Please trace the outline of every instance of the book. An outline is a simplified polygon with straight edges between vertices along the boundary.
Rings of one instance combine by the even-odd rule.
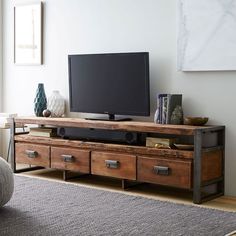
[[[171,116],[174,110],[177,106],[181,106],[182,108],[182,94],[166,94],[162,93],[164,94],[158,94],[157,97],[157,110],[156,110],[154,119],[155,123],[162,124],[171,124]]]
[[[168,96],[166,95],[168,94],[158,94],[157,97],[157,106],[158,112],[157,123],[162,124],[163,122],[163,101],[164,103],[163,98]]]
[[[162,124],[166,124],[167,122],[167,107],[168,97],[166,96],[163,97],[162,108]]]
[[[166,124],[171,124],[171,117],[172,113],[176,107],[177,106],[181,106],[182,108],[182,94],[168,94],[167,97],[167,109],[166,120]]]
[[[48,137],[53,137],[57,136],[57,128],[30,128],[29,135],[35,136]]]

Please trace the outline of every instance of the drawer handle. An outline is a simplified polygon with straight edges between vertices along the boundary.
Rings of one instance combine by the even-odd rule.
[[[169,175],[170,173],[170,168],[165,166],[154,166],[153,169],[155,174],[160,175]]]
[[[63,159],[64,162],[74,162],[75,160],[74,156],[70,155],[66,155],[64,154],[62,155],[61,155]]]
[[[38,152],[36,151],[30,150],[26,150],[25,152],[28,157],[31,158],[36,158],[38,156]]]
[[[108,168],[117,169],[119,166],[119,161],[113,160],[105,160],[106,167]]]

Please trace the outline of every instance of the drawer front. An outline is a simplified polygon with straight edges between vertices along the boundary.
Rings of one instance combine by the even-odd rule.
[[[64,148],[52,147],[51,150],[51,168],[66,170],[76,171],[84,173],[90,173],[90,151],[70,148]]]
[[[141,157],[139,155],[138,159],[138,163],[137,176],[138,181],[146,182],[165,185],[183,188],[190,189],[192,186],[192,162],[190,161],[172,160],[159,158]]]
[[[122,154],[103,152],[92,152],[91,157],[91,173],[94,174],[98,175],[115,177],[123,179],[136,180],[136,156],[132,155]]]
[[[16,157],[16,163],[20,163],[33,165],[45,167],[50,167],[50,147],[45,145],[41,145],[22,143],[16,143],[15,147]]]

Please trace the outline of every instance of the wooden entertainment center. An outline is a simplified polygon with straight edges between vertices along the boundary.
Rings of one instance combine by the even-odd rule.
[[[63,170],[65,181],[69,176],[69,172],[74,172],[113,177],[121,179],[123,188],[127,187],[129,182],[142,182],[151,183],[189,190],[193,192],[193,202],[198,204],[224,194],[224,154],[225,126],[197,126],[175,125],[162,125],[149,122],[124,121],[120,122],[87,120],[78,118],[55,118],[33,117],[18,117],[12,119],[11,128],[11,165],[15,173],[41,168],[50,168]],[[135,132],[146,137],[161,137],[174,138],[178,139],[180,143],[189,143],[193,144],[193,150],[169,149],[160,149],[153,147],[147,147],[142,143],[135,144],[94,141],[64,139],[60,137],[39,137],[30,135],[25,132],[20,132],[16,127],[26,125],[48,126],[59,127],[68,127],[93,129],[119,131],[131,133]],[[16,169],[16,163],[22,163],[34,166],[23,169]]]

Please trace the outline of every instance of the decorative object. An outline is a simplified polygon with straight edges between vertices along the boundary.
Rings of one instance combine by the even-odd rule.
[[[184,71],[206,71],[229,70],[236,70],[236,20],[235,22],[236,14],[236,6],[235,1],[229,0],[231,1],[193,0],[179,0],[179,17],[178,50],[178,69]]]
[[[174,143],[174,145],[177,149],[184,150],[193,150],[194,149],[194,145],[190,144],[180,144]]]
[[[48,99],[48,108],[51,112],[51,116],[54,117],[62,117],[64,115],[65,111],[65,101],[63,97],[60,94],[58,90],[54,90],[52,94]]]
[[[175,138],[164,138],[150,137],[146,137],[146,146],[149,147],[164,148],[168,148],[168,149],[172,148],[173,144],[176,140]]]
[[[13,172],[9,165],[4,159],[0,157],[0,207],[4,206],[11,198],[13,193],[14,187],[14,183]]]
[[[43,109],[43,116],[45,117],[49,117],[51,115],[51,111],[49,109],[45,109],[44,111]]]
[[[43,116],[43,112],[47,107],[47,100],[44,88],[44,84],[43,83],[39,83],[38,86],[36,93],[36,96],[34,100],[34,111],[35,115],[39,117],[42,116]]]
[[[183,124],[183,112],[182,107],[178,105],[178,107],[177,105],[172,113],[171,118],[171,124],[174,124],[179,125]]]
[[[184,117],[184,124],[189,125],[193,125],[200,126],[204,125],[208,122],[209,118],[207,117]]]
[[[31,65],[37,65],[42,64],[42,16],[43,6],[41,2],[39,3],[23,4],[15,6],[14,11],[14,61],[16,64]]]
[[[172,124],[171,121],[171,116],[176,106],[182,106],[182,94],[158,94],[157,97],[157,109],[154,116],[154,123],[165,124]]]
[[[221,236],[233,231],[236,226],[236,213],[185,204],[179,204],[171,202],[171,200],[165,201],[156,200],[139,196],[137,194],[131,195],[113,191],[109,191],[76,185],[75,182],[71,184],[37,178],[26,177],[17,175],[15,178],[15,183],[17,190],[17,194],[14,194],[12,199],[7,205],[8,208],[1,218],[0,224],[1,234],[16,236],[19,231],[21,235],[69,235],[73,236],[78,235],[84,236],[91,235],[109,235],[114,235],[118,236],[127,235],[193,235],[191,236],[204,235]],[[232,207],[228,209],[232,212]]]
[[[157,108],[154,115],[154,123],[158,124],[159,122],[159,108]]]

